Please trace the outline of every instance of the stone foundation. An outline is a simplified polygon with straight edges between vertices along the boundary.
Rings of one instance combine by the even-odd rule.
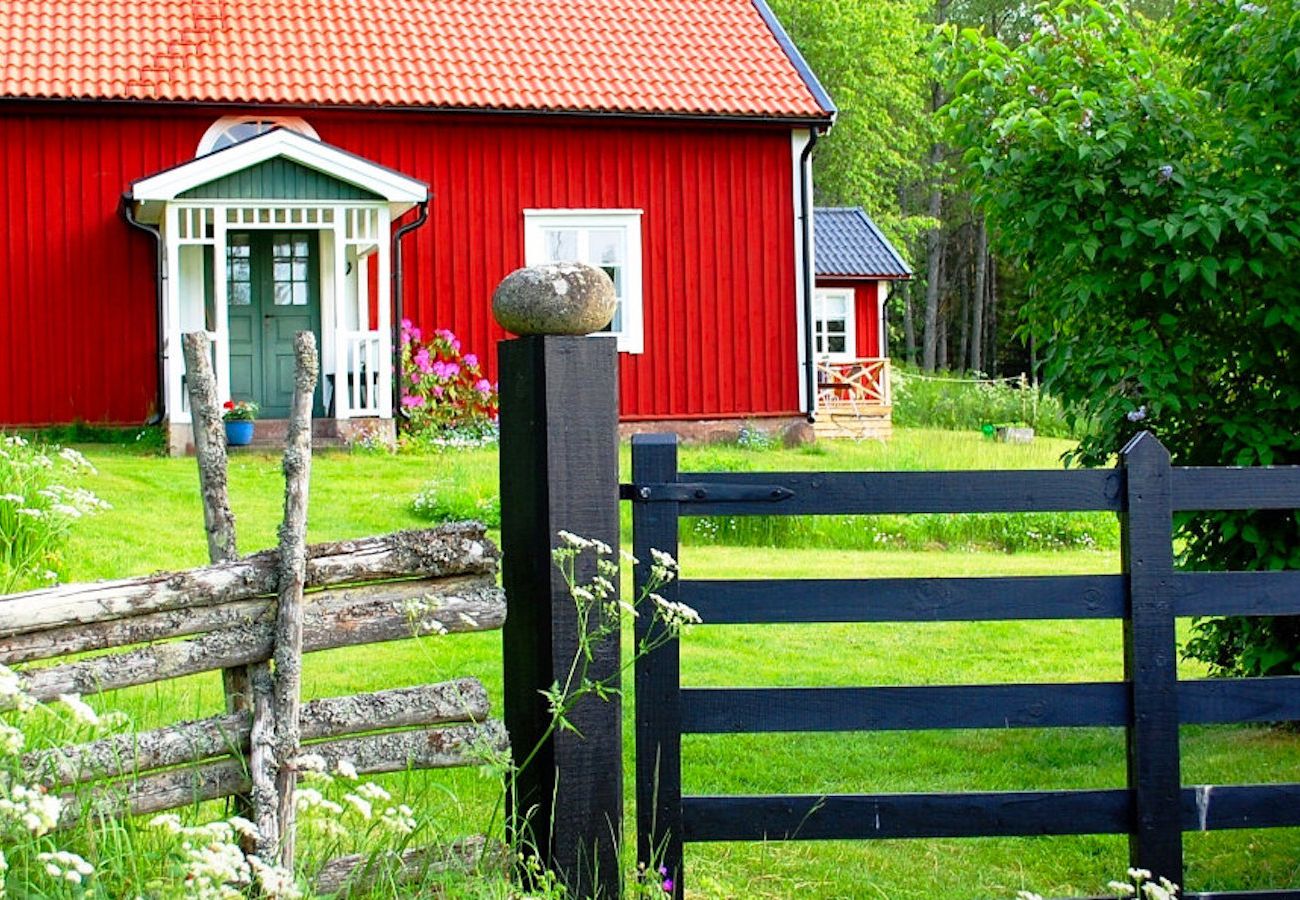
[[[626,441],[633,434],[664,432],[677,432],[682,444],[700,444],[737,442],[742,429],[757,429],[776,438],[788,447],[814,442],[815,435],[805,416],[776,416],[778,417],[686,420],[656,420],[619,422],[619,438]]]
[[[396,420],[370,417],[341,420],[318,418],[313,420],[313,445],[316,449],[345,447],[368,437],[391,446],[396,442]],[[287,434],[287,419],[262,419],[256,423],[253,443],[246,448],[231,448],[235,452],[246,450],[259,451],[276,451],[283,447]],[[191,455],[195,452],[192,426],[189,421],[166,423],[168,455],[176,456]]]

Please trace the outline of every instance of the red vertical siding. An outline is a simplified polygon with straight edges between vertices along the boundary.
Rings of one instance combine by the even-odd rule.
[[[490,316],[490,293],[500,278],[523,263],[524,208],[637,208],[642,210],[645,353],[622,356],[622,411],[629,418],[740,416],[794,412],[798,405],[793,205],[789,131],[780,128],[698,126],[664,123],[627,123],[315,111],[305,115],[324,140],[429,183],[433,196],[428,223],[405,238],[404,263],[406,314],[424,328],[449,327],[495,371],[495,343],[503,335]],[[218,111],[118,106],[100,113],[53,105],[0,108],[0,178],[4,179],[5,236],[0,239],[0,308],[0,424],[33,424],[73,420],[139,422],[150,413],[156,394],[155,288],[152,241],[126,225],[117,212],[118,197],[131,181],[191,158],[199,139]]]

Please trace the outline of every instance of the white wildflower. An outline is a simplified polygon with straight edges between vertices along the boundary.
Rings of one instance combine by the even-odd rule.
[[[620,549],[619,554],[622,560],[632,565],[638,565],[639,561],[633,554],[625,550]]]
[[[57,699],[66,706],[72,714],[74,719],[81,724],[92,726],[99,726],[101,722],[99,717],[95,710],[83,701],[78,694],[60,694]]]
[[[403,804],[395,807],[387,807],[381,817],[381,823],[390,830],[399,834],[409,834],[415,830],[416,824],[413,813],[409,806]]]
[[[22,507],[17,510],[17,514],[20,515],[33,518],[43,518],[45,515],[44,511],[37,508],[26,507]]]
[[[651,549],[651,555],[654,565],[663,569],[670,571],[675,571],[678,565],[677,561],[669,554],[663,551],[656,549]]]
[[[7,493],[3,494],[0,494],[0,502],[7,502],[17,504],[21,504],[25,503],[25,499],[23,495],[14,493]]]
[[[590,542],[598,554],[605,556],[610,556],[613,552],[612,548],[607,544],[597,539],[594,539]]]
[[[336,764],[335,771],[338,775],[348,780],[353,781],[357,780],[358,774],[354,765],[349,760],[341,759]]]
[[[1132,884],[1113,880],[1108,883],[1108,888],[1120,897],[1131,897],[1135,895],[1137,890]]]
[[[22,750],[25,738],[22,731],[15,727],[0,723],[0,754],[11,755],[18,755]]]
[[[299,754],[291,763],[299,772],[310,771],[320,773],[326,772],[328,768],[328,764],[324,758],[318,754],[313,753]]]
[[[1126,873],[1131,880],[1140,882],[1149,880],[1153,877],[1151,871],[1142,868],[1130,867]]]
[[[301,890],[295,882],[292,873],[279,866],[268,865],[256,856],[248,856],[248,863],[256,879],[261,895],[272,900],[297,900],[303,896]]]
[[[58,455],[75,470],[84,470],[92,474],[96,474],[96,469],[81,453],[71,448],[64,448],[60,450]]]
[[[238,816],[232,816],[227,821],[231,828],[242,837],[254,840],[259,836],[259,831],[256,825],[248,819]]]
[[[391,794],[377,784],[370,782],[359,785],[356,790],[356,793],[365,798],[373,802],[386,802],[392,799]]]
[[[593,542],[587,539],[564,530],[559,530],[556,535],[566,544],[577,549],[584,549],[593,546]]]
[[[369,820],[372,818],[373,807],[370,802],[354,793],[348,793],[343,796],[344,802],[350,805],[362,819]]]

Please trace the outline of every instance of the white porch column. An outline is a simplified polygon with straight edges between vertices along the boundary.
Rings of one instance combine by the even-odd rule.
[[[335,376],[334,389],[335,419],[343,420],[351,417],[350,397],[348,381],[349,369],[344,324],[346,320],[343,307],[346,300],[346,211],[342,208],[335,208],[333,218],[333,264],[334,270],[332,300],[334,311],[334,362]]]
[[[213,266],[213,281],[215,322],[214,349],[218,397],[221,402],[231,399],[230,364],[230,345],[228,315],[227,254],[227,232],[226,211],[221,205],[212,209],[214,219]]]
[[[394,413],[392,400],[394,383],[392,328],[392,311],[395,300],[392,291],[391,268],[391,211],[386,207],[379,212],[377,263],[377,321],[375,325],[379,333],[379,363],[378,408],[380,417],[391,419]]]
[[[183,385],[184,365],[181,347],[180,322],[180,259],[178,214],[175,207],[168,203],[165,210],[163,227],[165,264],[164,273],[164,325],[165,333],[162,337],[164,358],[166,414],[171,424],[184,423],[186,419],[183,400],[184,390]]]

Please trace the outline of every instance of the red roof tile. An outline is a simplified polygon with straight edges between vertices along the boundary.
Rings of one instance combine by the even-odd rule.
[[[829,116],[751,0],[6,0],[0,4],[0,96],[293,104],[314,104],[812,118]]]

